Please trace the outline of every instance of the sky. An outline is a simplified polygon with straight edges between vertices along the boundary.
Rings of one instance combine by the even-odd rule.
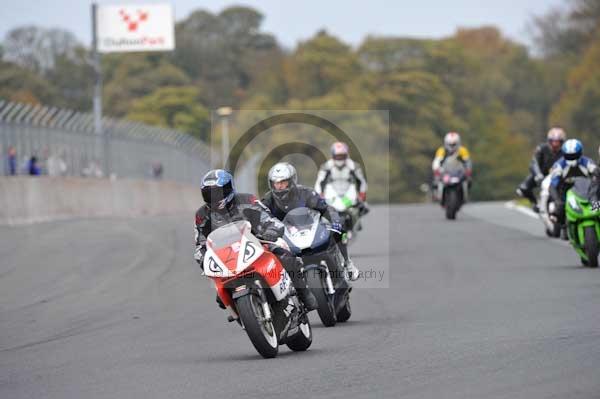
[[[177,21],[184,18],[192,11],[201,8],[216,13],[231,5],[245,5],[257,9],[264,15],[263,30],[274,34],[280,43],[289,48],[311,37],[322,28],[356,47],[367,35],[416,37],[421,38],[437,38],[451,35],[459,27],[475,27],[483,25],[496,25],[509,38],[530,45],[531,41],[527,26],[533,15],[542,15],[553,7],[565,5],[566,0],[373,0],[312,0],[292,1],[280,0],[244,1],[208,0],[172,0]],[[90,25],[90,0],[0,0],[1,5],[0,20],[0,38],[4,38],[7,32],[14,27],[31,24],[46,27],[59,27],[73,32],[83,44],[89,45],[91,40]],[[138,4],[163,3],[169,1],[137,0],[97,0],[98,4]]]

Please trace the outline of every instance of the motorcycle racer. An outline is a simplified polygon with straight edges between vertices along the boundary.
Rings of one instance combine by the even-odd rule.
[[[330,220],[332,225],[332,229],[341,232],[333,235],[344,259],[350,280],[356,280],[359,276],[359,272],[353,262],[349,257],[346,243],[342,239],[343,227],[339,215],[335,209],[327,204],[315,191],[303,186],[297,184],[297,174],[294,166],[286,162],[276,163],[269,171],[268,176],[269,190],[262,199],[262,203],[269,209],[272,214],[280,220],[283,220],[286,214],[293,209],[301,207],[305,207],[316,210],[323,216]]]
[[[536,186],[540,186],[545,177],[549,174],[551,169],[555,162],[559,160],[562,156],[561,148],[566,139],[566,133],[561,127],[552,127],[547,134],[547,141],[537,146],[531,161],[529,170],[529,174],[516,190],[517,195],[527,199],[533,204],[533,211],[540,212],[533,190]]]
[[[437,149],[432,164],[432,170],[434,177],[433,188],[433,192],[436,193],[439,182],[441,176],[444,163],[449,157],[455,157],[464,164],[465,174],[470,184],[472,173],[472,164],[470,156],[470,153],[467,148],[461,145],[461,139],[459,134],[455,132],[448,132],[444,138],[444,145]]]
[[[368,187],[366,179],[360,166],[349,158],[349,149],[347,144],[342,142],[334,142],[331,147],[331,158],[320,167],[314,187],[315,192],[320,196],[324,196],[325,186],[331,182],[347,182],[351,184],[355,184],[357,187],[359,203],[358,205],[361,216],[369,212],[368,208],[366,204]]]
[[[582,176],[591,177],[597,173],[597,167],[591,159],[583,155],[583,145],[578,139],[570,139],[565,142],[562,147],[563,156],[554,165],[550,173],[550,195],[554,200],[556,204],[556,214],[558,221],[563,229],[562,236],[566,239],[565,216],[565,198],[567,190],[572,186],[572,178]]]
[[[202,179],[201,192],[205,203],[197,210],[195,218],[195,246],[194,259],[203,267],[203,258],[206,251],[206,243],[208,235],[214,230],[232,222],[246,219],[243,211],[247,208],[257,212],[261,215],[257,225],[252,226],[253,233],[266,241],[273,242],[268,249],[279,258],[283,266],[289,274],[300,298],[308,311],[316,309],[318,305],[314,296],[307,287],[306,282],[303,276],[302,264],[301,260],[294,256],[287,250],[275,242],[283,236],[284,228],[283,224],[266,212],[254,195],[249,194],[237,193],[234,186],[232,174],[219,168],[208,172]],[[217,296],[217,301],[220,307],[224,307]]]

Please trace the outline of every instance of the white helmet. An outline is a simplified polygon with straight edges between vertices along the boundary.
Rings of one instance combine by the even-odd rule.
[[[558,127],[553,127],[548,131],[547,136],[547,140],[550,141],[560,141],[562,146],[562,144],[566,141],[566,134],[564,130],[562,128]]]
[[[449,153],[452,154],[456,152],[460,147],[461,145],[461,141],[460,136],[458,133],[454,132],[450,132],[445,135],[444,140],[444,146]]]
[[[331,147],[331,155],[335,165],[340,168],[344,166],[349,156],[349,149],[347,144],[343,142],[334,142]]]
[[[296,170],[294,166],[287,162],[281,162],[276,164],[269,170],[268,175],[268,184],[269,188],[278,199],[285,200],[289,193],[297,184],[297,175]],[[279,190],[275,189],[274,184],[279,182],[286,181],[286,179],[289,183],[286,189]]]

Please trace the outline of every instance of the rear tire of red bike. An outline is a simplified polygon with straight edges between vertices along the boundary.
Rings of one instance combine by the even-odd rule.
[[[311,346],[312,342],[312,329],[307,315],[306,314],[302,316],[298,331],[295,336],[288,340],[287,345],[292,351],[305,351]]]

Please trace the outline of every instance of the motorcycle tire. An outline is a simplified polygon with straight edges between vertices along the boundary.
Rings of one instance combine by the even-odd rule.
[[[293,351],[305,351],[311,346],[312,342],[312,329],[307,315],[305,313],[300,319],[300,324],[297,333],[291,338],[287,341],[286,345]]]
[[[449,220],[453,220],[456,218],[456,214],[460,205],[459,200],[458,191],[454,189],[450,189],[446,194],[446,218]]]
[[[332,296],[327,294],[326,290],[325,273],[317,269],[313,269],[306,272],[306,281],[309,288],[317,300],[318,305],[317,312],[324,326],[329,327],[335,326],[337,320],[336,318],[334,300]]]
[[[586,254],[588,258],[588,266],[594,268],[598,267],[599,244],[597,235],[595,227],[591,226],[585,228],[584,233],[584,249]]]
[[[352,314],[352,311],[350,303],[350,299],[348,295],[347,295],[345,299],[345,303],[343,307],[338,311],[337,316],[337,321],[340,322],[345,322],[349,320]]]
[[[262,300],[259,295],[249,294],[236,299],[235,303],[244,328],[251,342],[260,355],[266,358],[273,358],[277,356],[279,344],[277,334],[272,321],[265,321],[261,322],[258,318],[265,318],[261,307]]]

